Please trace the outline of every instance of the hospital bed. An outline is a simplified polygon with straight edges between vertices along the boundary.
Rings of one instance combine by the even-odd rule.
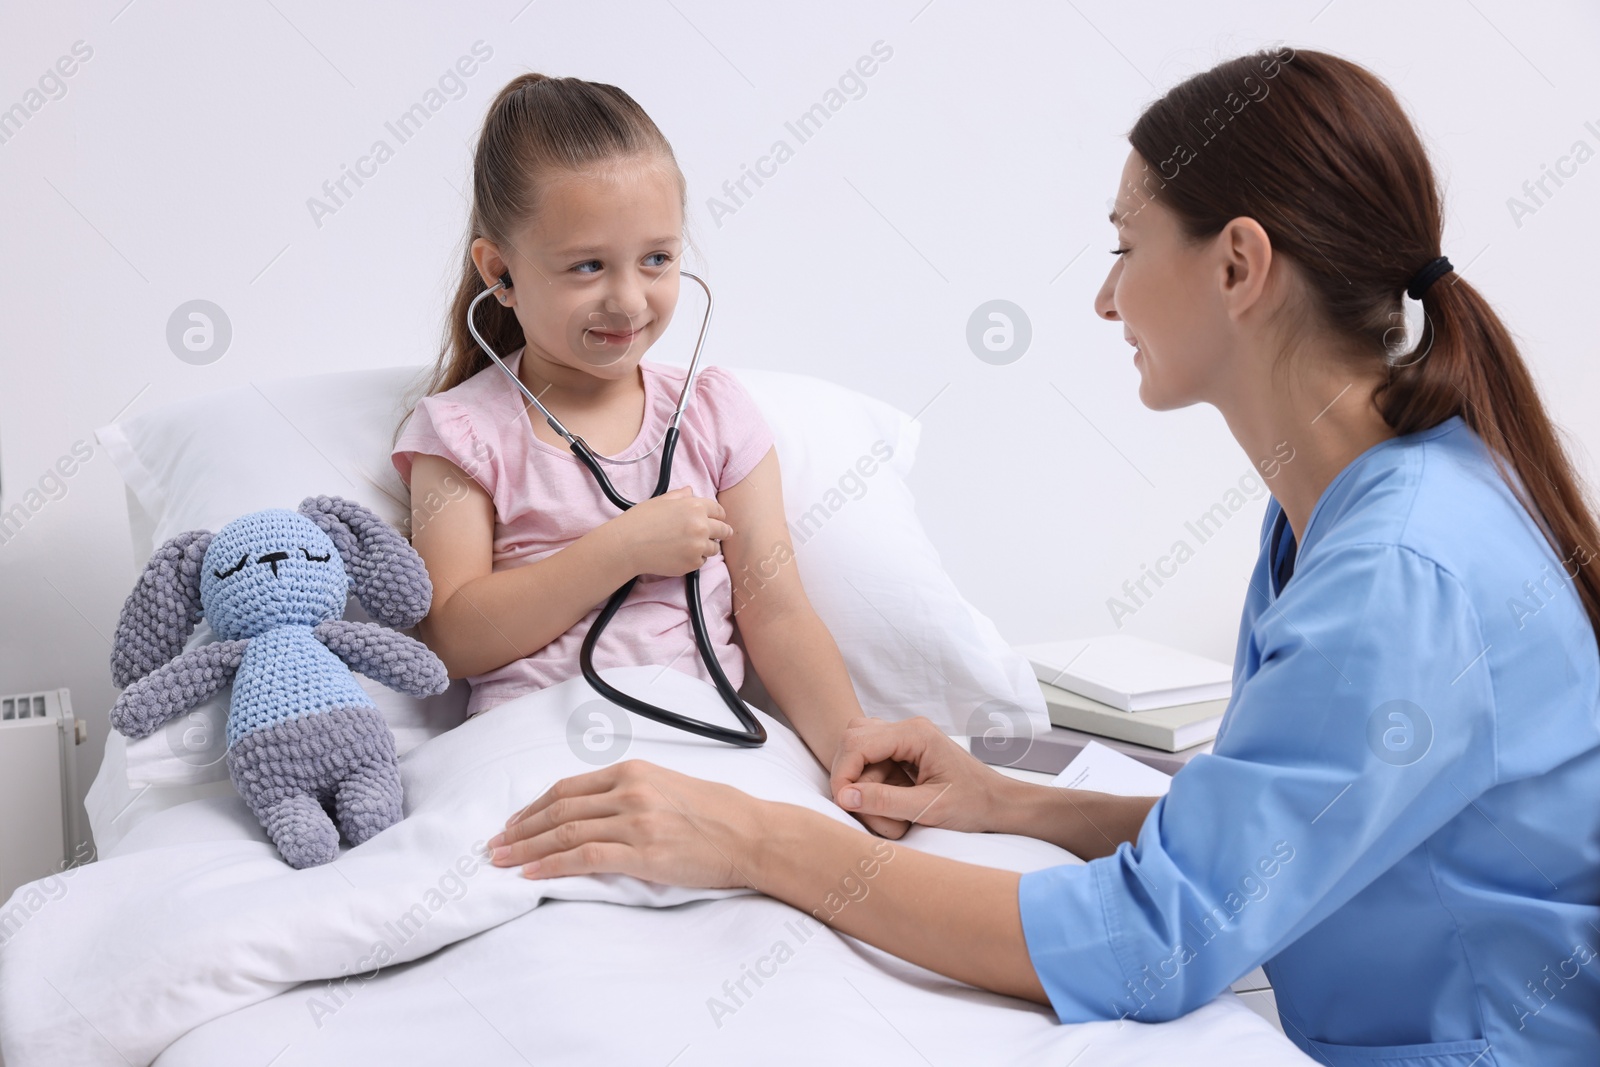
[[[132,743],[113,733],[87,801],[98,861],[17,890],[0,947],[0,1051],[7,1064],[298,1065],[364,1063],[816,1063],[1291,1064],[1310,1061],[1229,991],[1180,1020],[1059,1025],[1049,1008],[965,986],[839,934],[802,910],[747,891],[673,889],[615,875],[535,881],[485,863],[481,842],[554,779],[592,769],[568,741],[566,724],[595,698],[580,676],[463,722],[465,686],[419,701],[361,680],[394,729],[405,787],[406,819],[325,866],[288,869],[228,781],[221,743],[226,691],[168,730]],[[919,425],[892,407],[813,378],[762,371],[736,371],[772,425],[784,474],[786,510],[807,595],[835,635],[867,712],[893,718],[924,713],[954,736],[1000,721],[1020,730],[1049,729],[1031,671],[949,581],[919,524],[906,483]],[[260,383],[163,406],[97,431],[126,482],[135,569],[168,537],[319,492],[350,496],[406,530],[410,501],[387,459],[393,428],[416,394],[421,368],[401,367]],[[733,749],[633,717],[627,758],[643,758],[855,824],[827,799],[826,777],[750,673],[743,693],[771,735],[761,749]],[[1027,838],[916,827],[894,845],[1020,871],[1081,861],[1053,845]],[[710,686],[679,671],[644,665],[605,672],[614,685],[713,722],[734,720]],[[202,623],[190,646],[213,639]]]

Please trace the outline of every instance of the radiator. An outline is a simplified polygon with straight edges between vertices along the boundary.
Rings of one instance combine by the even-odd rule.
[[[82,807],[78,799],[75,748],[87,738],[86,724],[74,718],[68,689],[50,691],[0,696],[0,903],[8,899],[17,887],[93,858],[83,830]]]

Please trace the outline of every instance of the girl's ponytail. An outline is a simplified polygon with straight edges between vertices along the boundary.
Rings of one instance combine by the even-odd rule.
[[[482,353],[466,326],[466,316],[473,300],[484,292],[487,287],[471,255],[472,239],[469,235],[461,251],[461,271],[455,294],[451,300],[440,361],[425,396],[453,387],[489,365],[488,357]],[[505,359],[525,344],[524,332],[512,308],[492,298],[479,304],[474,322],[485,340]]]

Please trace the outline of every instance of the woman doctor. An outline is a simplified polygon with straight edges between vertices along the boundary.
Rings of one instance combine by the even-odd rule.
[[[539,864],[532,878],[609,871],[682,886],[749,886],[810,912],[835,891],[842,873],[870,871],[871,891],[832,918],[834,928],[957,980],[1050,1005],[1061,1021],[1173,1019],[1205,1003],[1259,964],[1266,968],[1288,1036],[1320,1063],[1594,1065],[1600,1057],[1600,531],[1510,335],[1479,293],[1441,257],[1442,207],[1424,147],[1388,88],[1366,69],[1327,54],[1285,49],[1239,57],[1185,81],[1149,107],[1134,126],[1114,210],[1118,257],[1094,303],[1134,347],[1142,402],[1157,411],[1210,402],[1272,486],[1238,638],[1233,696],[1211,753],[1191,760],[1159,800],[1023,784],[979,763],[926,721],[855,720],[831,768],[834,799],[892,838],[909,824],[1033,835],[1088,861],[1020,875],[895,848],[828,818],[634,760],[561,781],[508,821],[500,864]],[[915,768],[916,786],[890,786],[864,769],[893,760]],[[1427,327],[1408,345],[1402,298],[1419,299]]]

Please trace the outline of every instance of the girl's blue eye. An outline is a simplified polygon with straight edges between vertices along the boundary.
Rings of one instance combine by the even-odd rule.
[[[596,260],[590,260],[576,265],[573,269],[581,273],[593,273],[593,271],[584,269],[592,267],[597,271],[601,266],[600,261]]]
[[[660,261],[651,265],[656,266],[664,266],[671,258],[670,254],[662,252],[653,253],[646,257],[647,261],[655,259]]]

